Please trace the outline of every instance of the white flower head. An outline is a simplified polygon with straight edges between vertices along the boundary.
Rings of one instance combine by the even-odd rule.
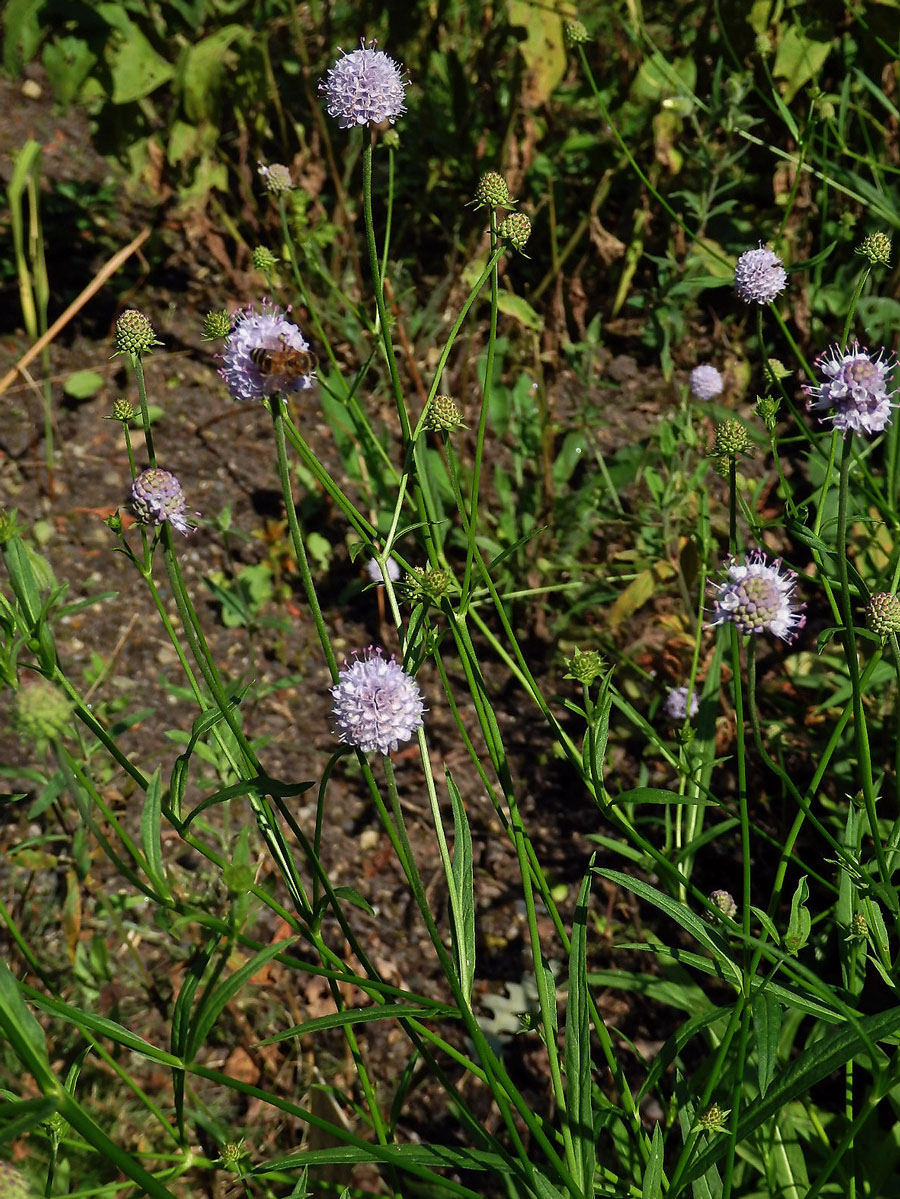
[[[785,287],[787,283],[787,274],[783,268],[781,259],[772,251],[768,249],[760,241],[759,248],[747,251],[740,255],[735,268],[734,283],[738,296],[747,303],[767,304],[775,299]]]
[[[663,706],[666,713],[670,718],[676,721],[684,721],[689,715],[692,719],[699,711],[699,700],[695,689],[690,692],[690,703],[688,686],[680,686],[669,691]]]
[[[133,481],[131,504],[136,519],[143,525],[158,526],[167,521],[178,531],[186,536],[192,527],[186,517],[186,503],[184,493],[177,477],[170,472],[159,468],[150,468],[140,473]]]
[[[220,373],[234,399],[245,401],[260,400],[271,395],[311,389],[313,385],[312,373],[315,369],[315,360],[300,329],[282,315],[280,308],[264,300],[259,309],[251,305],[239,311],[234,317],[231,330],[227,335]]]
[[[392,123],[405,112],[405,93],[408,83],[399,64],[384,52],[376,50],[374,39],[370,45],[361,38],[360,49],[342,55],[328,70],[325,78],[318,83],[328,114],[338,119],[341,128],[350,128],[357,125],[379,125],[386,121]]]
[[[380,648],[370,647],[340,670],[338,682],[331,689],[336,732],[341,742],[355,747],[366,753],[376,750],[384,755],[397,748],[400,743],[410,740],[423,722],[424,705],[421,694],[413,678],[405,672],[393,657],[385,659]]]
[[[366,572],[370,580],[374,583],[379,584],[383,584],[384,580],[384,575],[377,559],[373,558],[366,563]],[[399,579],[401,571],[399,565],[392,557],[388,557],[386,561],[386,574],[391,582],[395,582]]]
[[[712,626],[731,622],[743,634],[768,632],[790,643],[805,624],[805,616],[802,611],[803,606],[793,604],[793,595],[797,578],[796,573],[783,567],[780,558],[769,564],[764,553],[758,549],[750,552],[742,564],[732,557],[727,564],[727,580],[720,584],[711,584],[716,592]]]
[[[873,356],[855,341],[843,351],[836,343],[814,360],[825,381],[816,385],[804,385],[804,391],[810,398],[808,408],[812,411],[824,410],[826,414],[818,419],[823,421],[830,420],[841,433],[852,432],[879,433],[890,423],[892,408],[897,406],[890,400],[897,390],[888,388],[889,377],[896,364],[893,354],[881,349]]]
[[[710,400],[722,393],[724,385],[720,372],[711,364],[705,363],[699,365],[692,370],[689,380],[690,391],[695,398],[702,400]]]

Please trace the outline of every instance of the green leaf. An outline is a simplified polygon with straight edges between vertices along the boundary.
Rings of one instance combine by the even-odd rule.
[[[502,290],[498,294],[498,308],[500,312],[515,319],[526,328],[534,332],[542,332],[544,325],[543,319],[526,300],[508,291]]]
[[[648,884],[617,871],[595,867],[596,873],[657,907],[672,919],[710,953],[725,970],[726,976],[738,987],[742,987],[742,973],[722,939],[688,908]]]
[[[645,1168],[640,1199],[660,1199],[662,1194],[663,1156],[663,1141],[660,1122],[656,1122],[654,1128],[649,1157]]]
[[[225,1006],[264,965],[295,942],[297,938],[293,937],[272,944],[259,951],[240,968],[220,985],[210,988],[203,997],[198,1015],[192,1024],[187,1047],[188,1061],[193,1060]]]
[[[799,25],[791,24],[785,31],[777,46],[773,68],[773,77],[784,79],[783,100],[789,104],[798,91],[810,81],[817,78],[831,50],[832,43],[819,41],[808,37]],[[782,99],[773,91],[773,98],[784,116],[784,105],[778,102]],[[789,126],[795,139],[799,139],[796,125],[791,119]]]
[[[809,892],[806,874],[800,878],[791,902],[791,911],[788,928],[784,938],[784,947],[790,953],[795,955],[804,947],[808,940],[811,927],[811,918],[806,905],[809,896]]]
[[[333,889],[335,897],[345,900],[354,906],[364,911],[372,917],[376,917],[377,913],[370,903],[354,888],[347,886],[341,886]]]
[[[476,953],[472,838],[465,807],[458,789],[448,769],[445,774],[453,812],[454,836],[450,898],[452,913],[451,929],[453,936],[453,944],[461,990],[470,1002],[474,980]]]
[[[612,800],[613,804],[637,803],[676,804],[682,806],[705,806],[710,802],[706,798],[679,794],[669,790],[651,787],[639,787],[617,794]]]
[[[105,53],[112,81],[112,102],[118,105],[130,103],[149,95],[171,79],[175,72],[174,66],[159,55],[138,26],[128,16],[123,5],[116,3],[102,3],[95,6],[94,12],[108,23],[114,31],[108,40]]]
[[[778,1064],[778,1048],[783,1012],[782,1006],[768,990],[762,990],[753,998],[751,1011],[753,1032],[757,1051],[757,1071],[760,1094],[764,1096],[775,1075]]]
[[[581,885],[576,907],[570,943],[568,993],[565,1028],[564,1054],[566,1114],[575,1149],[575,1180],[581,1190],[587,1193],[594,1175],[596,1154],[593,1121],[589,994],[586,977],[587,949],[587,916],[592,878],[593,859]]]
[[[142,811],[141,824],[141,842],[145,857],[145,870],[148,878],[159,895],[167,901],[172,899],[172,893],[167,880],[163,864],[161,846],[161,806],[162,800],[161,767],[157,766],[149,782]]]
[[[791,1106],[787,1106],[779,1114],[778,1120],[773,1122],[771,1143],[769,1147],[768,1158],[773,1169],[775,1186],[773,1191],[782,1199],[805,1199],[809,1192],[809,1180],[805,1163],[804,1144],[799,1137],[793,1117]]]
[[[190,46],[179,63],[178,86],[182,93],[185,114],[190,122],[215,121],[218,115],[218,99],[224,81],[233,70],[236,56],[229,50],[234,41],[247,43],[251,33],[245,26],[233,24],[224,26],[212,34]]]
[[[32,1066],[36,1063],[49,1069],[49,1060],[45,1036],[41,1026],[24,1001],[18,982],[3,959],[0,957],[0,1030],[21,1062],[30,1072],[34,1072]]]
[[[68,377],[64,385],[65,394],[76,399],[83,399],[88,398],[97,393],[103,386],[104,382],[103,377],[93,370],[81,370],[74,373]]]
[[[18,77],[24,66],[33,60],[44,34],[39,18],[41,10],[45,7],[46,0],[7,0],[2,11],[2,23],[4,31],[3,44],[3,63],[8,74],[14,78]]]
[[[794,1099],[807,1096],[813,1087],[852,1060],[863,1054],[868,1041],[877,1041],[886,1038],[895,1041],[900,1023],[900,1007],[895,1006],[876,1015],[858,1020],[856,1028],[846,1025],[836,1031],[832,1030],[801,1053],[781,1075],[764,1096],[747,1106],[738,1121],[737,1144],[745,1142],[757,1128],[779,1113],[783,1107]],[[682,1182],[689,1182],[703,1174],[728,1151],[731,1141],[729,1137],[721,1137],[714,1140],[706,1150],[698,1155],[687,1169]]]
[[[458,1010],[448,1006],[435,1008],[414,1004],[396,1003],[361,1009],[348,1009],[304,1022],[256,1043],[261,1046],[265,1046],[330,1029],[405,1017],[432,1019],[439,1017],[446,1018],[459,1015]]]
[[[56,1099],[40,1097],[35,1099],[0,1104],[0,1145],[25,1135],[33,1128],[50,1117],[57,1109]]]
[[[552,3],[535,4],[525,0],[507,0],[507,17],[511,26],[524,26],[527,36],[517,44],[526,68],[526,79],[520,101],[526,109],[536,108],[546,102],[565,74],[567,60],[563,40],[562,19]]]

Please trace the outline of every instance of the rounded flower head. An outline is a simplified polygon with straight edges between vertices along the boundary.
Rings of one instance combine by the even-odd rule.
[[[360,49],[342,55],[328,71],[324,80],[319,82],[319,90],[324,96],[326,110],[330,116],[337,118],[342,129],[357,125],[379,125],[386,121],[392,124],[405,110],[404,98],[408,82],[404,77],[400,64],[383,52],[376,50],[374,41],[369,45],[362,38]]]
[[[727,578],[725,582],[713,585],[717,593],[714,603],[713,626],[732,622],[742,634],[769,632],[789,643],[806,623],[801,604],[795,608],[792,600],[796,579],[796,573],[783,568],[780,558],[770,565],[762,551],[753,549],[742,564],[732,558],[727,567]]]
[[[873,357],[855,341],[844,351],[836,344],[815,359],[815,365],[825,378],[821,384],[803,386],[810,399],[808,407],[811,411],[829,410],[820,420],[832,420],[835,428],[841,431],[879,433],[890,423],[893,390],[888,389],[889,376],[896,363],[893,355],[882,349]]]
[[[434,396],[429,404],[425,418],[425,427],[434,432],[454,432],[463,427],[462,415],[456,402],[451,396],[439,394]]]
[[[186,503],[184,493],[176,476],[170,472],[159,468],[150,468],[139,474],[132,484],[132,508],[135,516],[141,524],[157,526],[168,520],[171,525],[185,536],[189,533],[190,526],[186,517]]]
[[[759,248],[744,252],[738,259],[735,270],[734,283],[738,296],[747,303],[766,304],[775,299],[785,287],[787,282],[787,274],[783,268],[781,259],[773,252],[760,243]]]
[[[866,621],[870,630],[883,639],[892,634],[900,633],[900,598],[894,593],[876,593],[871,596],[866,607]]]
[[[423,721],[424,706],[421,694],[412,677],[405,673],[393,657],[385,660],[380,649],[369,647],[351,663],[345,663],[339,674],[338,683],[331,688],[335,725],[340,741],[366,752],[377,750],[384,755],[398,748],[399,743],[410,740]]]
[[[488,171],[481,176],[475,192],[475,201],[476,207],[484,205],[491,207],[509,207],[515,202],[510,198],[507,181],[498,172]]]
[[[702,400],[710,400],[722,393],[724,384],[720,373],[712,364],[704,363],[694,368],[690,375],[689,381],[690,391],[695,398]]]
[[[866,236],[860,245],[856,248],[856,252],[866,258],[871,266],[880,265],[885,267],[890,265],[891,239],[882,231]]]
[[[70,728],[72,719],[72,705],[68,697],[51,682],[41,677],[37,677],[32,681],[25,684],[16,692],[13,714],[13,722],[18,733],[25,739],[42,746],[61,736]]]
[[[116,323],[115,339],[116,353],[125,353],[135,357],[151,352],[153,346],[163,344],[156,340],[154,331],[148,319],[139,310],[129,309],[122,313]]]
[[[498,230],[500,238],[506,241],[517,252],[522,253],[532,231],[532,225],[528,216],[520,212],[512,212],[502,221]]]
[[[268,165],[258,162],[258,173],[268,191],[274,194],[280,194],[293,188],[290,170],[287,166],[279,163]]]
[[[373,558],[368,561],[366,565],[366,572],[372,583],[381,584],[385,581],[385,576],[395,583],[398,580],[401,572],[398,564],[393,557],[388,557],[385,564],[385,572],[383,573],[380,565],[377,559]]]
[[[315,360],[299,328],[284,317],[279,308],[264,301],[258,310],[251,305],[236,314],[226,341],[221,373],[233,398],[248,401],[260,400],[268,396],[310,389],[313,385],[312,373],[315,369]]]
[[[723,913],[726,917],[733,919],[738,911],[737,905],[732,895],[729,891],[722,889],[718,889],[711,892],[709,898],[719,911]]]
[[[23,1175],[7,1162],[0,1162],[0,1199],[30,1199],[31,1189]]]
[[[669,691],[663,706],[666,713],[672,720],[683,721],[689,716],[693,718],[699,710],[699,701],[696,690],[690,692],[690,703],[689,701],[689,689],[685,686],[680,686]]]

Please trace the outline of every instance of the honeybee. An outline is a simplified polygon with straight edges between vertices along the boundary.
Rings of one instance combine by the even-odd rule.
[[[289,381],[308,375],[316,370],[319,361],[313,351],[296,349],[283,342],[280,349],[271,349],[259,347],[251,349],[249,355],[262,377],[277,376]]]

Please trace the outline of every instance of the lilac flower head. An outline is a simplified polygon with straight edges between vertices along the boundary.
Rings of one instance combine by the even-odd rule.
[[[783,569],[781,559],[776,559],[770,566],[763,551],[757,549],[750,552],[742,564],[732,557],[727,566],[727,578],[725,582],[713,585],[717,593],[714,603],[713,627],[731,621],[742,634],[769,632],[790,643],[805,624],[805,616],[802,611],[803,605],[794,606],[792,599],[797,576],[794,571]]]
[[[379,125],[385,121],[392,123],[405,111],[404,96],[409,81],[404,78],[402,66],[385,53],[375,49],[374,39],[370,46],[361,38],[360,49],[342,55],[327,72],[325,79],[320,81],[319,90],[324,96],[326,110],[330,116],[337,118],[342,129],[357,125]]]
[[[260,400],[268,396],[310,389],[313,385],[312,372],[315,368],[315,360],[299,328],[284,317],[280,309],[264,300],[258,310],[252,304],[235,314],[230,332],[226,339],[223,364],[219,372],[225,381],[233,398],[248,401]]]
[[[376,559],[372,558],[366,563],[366,572],[369,578],[373,583],[380,584],[384,582],[384,575],[381,567]],[[392,557],[388,557],[386,561],[386,575],[392,582],[396,582],[400,576],[400,568],[398,564]]]
[[[149,468],[136,477],[132,486],[132,508],[135,516],[141,524],[157,526],[166,521],[185,536],[191,528],[186,516],[186,503],[184,493],[176,476],[170,472],[159,468]]]
[[[423,721],[424,706],[421,694],[412,677],[405,673],[393,657],[385,659],[380,648],[369,647],[351,663],[345,663],[339,674],[338,683],[331,688],[335,725],[340,741],[366,752],[377,750],[384,755],[398,748],[399,743],[410,740]]]
[[[695,689],[690,692],[690,703],[688,703],[689,691],[688,686],[680,686],[669,691],[663,706],[666,713],[670,718],[676,721],[684,721],[689,715],[692,719],[699,711],[699,700]]]
[[[689,381],[690,391],[695,398],[702,400],[710,400],[722,393],[724,385],[720,372],[711,364],[703,363],[694,368],[690,375]]]
[[[758,248],[744,252],[738,259],[735,270],[734,283],[738,296],[747,303],[766,304],[775,299],[786,286],[787,276],[779,257],[760,242]]]
[[[808,405],[809,410],[831,410],[819,420],[831,420],[840,433],[853,432],[880,433],[890,422],[892,405],[891,398],[896,389],[889,390],[887,383],[896,363],[894,356],[881,348],[874,357],[856,341],[843,351],[837,343],[815,359],[815,365],[826,379],[818,385],[804,385],[804,392],[811,398]]]

